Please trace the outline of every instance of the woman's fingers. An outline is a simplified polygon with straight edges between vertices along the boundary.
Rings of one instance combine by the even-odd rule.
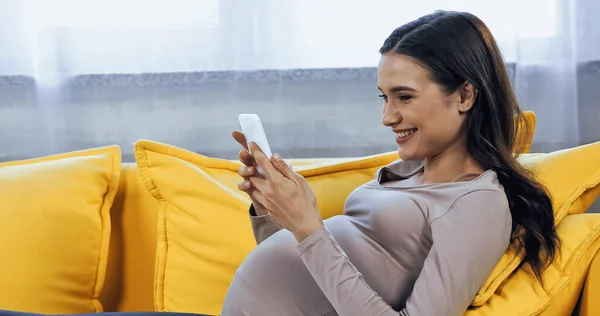
[[[240,162],[247,166],[255,166],[256,163],[254,158],[250,152],[249,151],[246,140],[245,135],[241,132],[237,131],[233,131],[232,136],[243,148],[240,152],[239,154]]]
[[[241,191],[249,193],[253,188],[253,187],[251,183],[248,179],[245,178],[244,181],[239,182],[238,185],[238,189]]]
[[[243,178],[252,177],[250,176],[255,176],[257,172],[256,173],[256,168],[252,166],[248,167],[249,166],[240,166],[240,167],[238,170],[238,174]]]
[[[239,154],[239,158],[242,163],[247,166],[255,166],[256,163],[254,158],[247,149],[242,149]]]
[[[242,132],[238,131],[233,131],[232,133],[232,137],[244,148],[247,150],[248,149],[246,140],[245,136]]]

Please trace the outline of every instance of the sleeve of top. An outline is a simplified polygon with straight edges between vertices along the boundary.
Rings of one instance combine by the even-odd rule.
[[[250,219],[254,236],[257,244],[259,244],[266,239],[281,229],[280,225],[273,221],[269,215],[265,215],[257,216],[256,212],[252,204],[249,210]]]
[[[448,316],[463,315],[473,299],[509,245],[512,224],[506,196],[502,192],[490,191],[474,191],[459,198],[447,212],[431,222],[433,243],[422,269],[404,309],[400,311],[396,311],[371,289],[327,229],[323,227],[298,245],[301,257],[313,277],[338,314],[348,316],[360,315],[403,316],[426,316],[433,315]]]

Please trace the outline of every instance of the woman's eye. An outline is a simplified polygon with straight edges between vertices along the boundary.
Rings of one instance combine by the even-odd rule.
[[[399,99],[402,101],[408,101],[412,99],[412,96],[408,95],[399,95],[398,98]]]
[[[378,98],[381,98],[385,101],[387,102],[387,96],[382,94],[378,96],[380,97]]]

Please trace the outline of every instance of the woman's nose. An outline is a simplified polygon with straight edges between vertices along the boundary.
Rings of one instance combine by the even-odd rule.
[[[393,111],[387,104],[383,106],[382,123],[385,126],[391,126],[400,122],[402,119],[401,115],[395,111]]]

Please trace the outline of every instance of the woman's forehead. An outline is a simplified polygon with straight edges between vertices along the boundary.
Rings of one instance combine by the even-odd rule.
[[[385,54],[381,56],[378,67],[378,84],[380,89],[385,91],[398,86],[404,86],[416,88],[429,82],[429,73],[418,62],[409,56],[397,54]]]

